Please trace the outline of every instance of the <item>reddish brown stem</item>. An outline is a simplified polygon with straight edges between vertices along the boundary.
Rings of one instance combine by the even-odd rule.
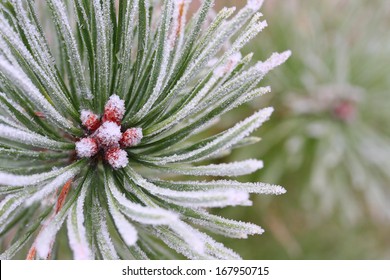
[[[55,209],[55,212],[48,218],[48,222],[50,222],[58,213],[62,208],[65,202],[67,196],[69,192],[73,179],[71,179],[66,182],[59,195],[57,201]],[[26,260],[31,260],[35,259],[36,255],[36,251],[35,242],[34,243],[30,249],[26,257]],[[41,228],[37,236],[39,236],[47,223],[45,223]],[[46,258],[49,259],[51,256],[51,250]],[[52,248],[54,244],[55,243],[51,242],[50,247]]]

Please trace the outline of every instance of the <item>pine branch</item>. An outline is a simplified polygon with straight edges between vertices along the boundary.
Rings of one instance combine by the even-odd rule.
[[[209,23],[209,12],[213,5],[213,0],[204,1],[196,14],[190,15],[190,0],[166,0],[161,3],[138,0],[118,1],[119,9],[115,10],[115,1],[50,0],[42,1],[27,1],[11,0],[0,4],[0,157],[10,162],[9,167],[0,165],[0,239],[12,237],[13,242],[1,255],[2,259],[14,258],[19,251],[26,252],[27,259],[53,259],[52,251],[60,237],[56,235],[64,225],[67,229],[69,244],[75,259],[111,259],[134,258],[145,259],[159,257],[175,257],[168,248],[192,259],[240,259],[239,255],[215,241],[202,231],[209,231],[235,238],[242,238],[264,232],[259,226],[209,214],[206,209],[216,207],[251,205],[249,193],[278,195],[286,192],[282,187],[260,183],[243,183],[232,180],[203,181],[205,176],[234,177],[252,173],[264,167],[262,160],[252,159],[228,163],[193,165],[198,162],[219,157],[232,149],[256,143],[259,138],[249,136],[270,118],[273,108],[262,109],[220,133],[196,140],[192,138],[216,124],[229,111],[269,92],[270,87],[259,87],[259,83],[268,72],[286,61],[291,52],[273,54],[269,59],[251,66],[252,54],[242,57],[240,50],[267,26],[258,12],[263,1],[250,0],[244,8],[236,13],[234,8],[225,8]],[[199,181],[166,181],[163,173],[200,177]],[[29,221],[26,228],[21,221],[22,216]],[[32,247],[27,251],[26,245],[33,239]],[[156,171],[152,177],[145,169]]]

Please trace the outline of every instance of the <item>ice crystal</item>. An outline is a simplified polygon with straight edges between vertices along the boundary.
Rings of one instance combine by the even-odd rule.
[[[82,158],[84,157],[89,158],[95,155],[98,151],[98,145],[95,139],[93,138],[82,138],[81,140],[75,143],[76,147],[76,152],[78,156]]]
[[[120,97],[116,95],[112,95],[109,99],[105,106],[104,111],[103,122],[114,122],[118,124],[118,126],[121,122],[125,112],[125,105],[123,100],[119,98]]]
[[[125,167],[128,163],[128,157],[126,151],[123,150],[117,147],[113,147],[108,149],[105,154],[105,158],[107,161],[112,167],[116,169]]]
[[[290,52],[274,54],[265,62],[250,64],[252,55],[243,56],[239,51],[267,25],[258,11],[263,1],[250,0],[246,6],[234,15],[235,8],[224,8],[209,22],[213,0],[203,1],[197,13],[189,15],[191,0],[146,1],[142,0],[118,0],[118,8],[109,1],[52,0],[24,2],[17,0],[0,2],[0,196],[0,239],[13,241],[2,248],[1,259],[18,258],[25,252],[27,259],[63,258],[57,235],[66,225],[69,244],[75,259],[141,259],[169,257],[176,252],[192,259],[236,259],[240,256],[201,231],[208,231],[240,239],[264,231],[251,223],[230,220],[208,213],[206,208],[245,205],[251,205],[249,193],[280,195],[286,191],[282,187],[263,183],[244,183],[232,180],[184,181],[166,180],[166,175],[229,177],[245,175],[263,168],[262,160],[252,159],[226,163],[200,165],[201,161],[220,157],[235,148],[255,143],[260,139],[249,136],[270,117],[274,109],[268,108],[257,111],[232,127],[215,135],[200,139],[193,136],[217,123],[225,113],[270,91],[269,87],[258,87],[265,74],[288,59]],[[334,112],[343,116],[345,109],[340,108]]]
[[[107,121],[102,124],[98,129],[95,135],[96,138],[100,145],[104,147],[108,148],[112,146],[118,145],[118,144],[122,137],[121,129],[119,125],[116,123],[111,121]]]
[[[98,116],[89,110],[82,110],[81,113],[81,117],[80,115],[82,126],[84,127],[88,130],[90,131],[94,131],[100,127],[101,123]]]
[[[143,137],[142,130],[141,128],[129,128],[123,133],[120,142],[124,147],[129,147],[139,145]]]

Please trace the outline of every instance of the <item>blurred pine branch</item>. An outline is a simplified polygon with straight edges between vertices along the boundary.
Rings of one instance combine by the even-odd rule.
[[[386,258],[390,256],[390,245],[388,240],[390,213],[390,129],[387,124],[390,119],[390,80],[388,76],[390,68],[390,4],[383,1],[351,1],[333,0],[329,1],[294,0],[290,1],[266,1],[265,10],[270,26],[255,43],[256,47],[255,57],[265,57],[269,52],[290,46],[294,55],[283,68],[275,72],[266,79],[275,85],[267,102],[259,99],[255,106],[274,105],[276,117],[264,127],[266,132],[256,150],[256,155],[263,159],[266,167],[250,178],[282,184],[290,191],[277,205],[265,199],[256,199],[257,211],[268,210],[265,222],[272,230],[265,233],[266,240],[252,239],[241,246],[260,249],[246,252],[252,258],[360,258]],[[254,221],[258,212],[241,210],[243,212],[226,212],[233,217],[251,216]],[[231,159],[245,157],[247,151],[232,153]],[[240,110],[236,114],[245,114],[245,110]]]

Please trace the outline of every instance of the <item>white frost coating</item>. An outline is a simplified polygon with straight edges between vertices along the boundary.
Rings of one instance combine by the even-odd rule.
[[[246,23],[249,18],[254,12],[250,9],[243,9],[221,30],[218,34],[207,47],[203,48],[201,52],[196,52],[194,56],[196,59],[191,63],[189,65],[182,76],[178,81],[174,87],[168,94],[165,99],[166,100],[176,93],[180,92],[202,68],[206,65],[208,61],[214,57],[216,53],[220,50],[222,45],[237,31]],[[219,59],[222,63],[232,54],[238,50],[235,50],[228,54],[223,56],[223,59]],[[135,118],[131,120],[136,122],[139,118]],[[144,108],[136,114],[141,112]],[[151,100],[149,98],[148,102]],[[143,116],[136,116],[141,117]]]
[[[9,173],[1,172],[0,173],[0,185],[17,186],[24,186],[35,185],[40,183],[51,178],[57,177],[58,176],[64,173],[68,170],[69,170],[69,167],[66,167],[48,172],[38,174],[28,175],[17,175]]]
[[[119,211],[111,209],[111,213],[113,216],[114,221],[116,226],[117,226],[119,232],[125,242],[128,246],[131,246],[135,244],[138,238],[137,235],[137,231],[133,225],[122,215]]]
[[[143,133],[142,128],[136,127],[138,128],[134,128],[135,134],[134,140],[134,144],[132,145],[138,145],[141,141],[143,137]]]
[[[77,85],[77,91],[79,96],[82,96],[87,99],[92,99],[93,97],[87,85],[84,75],[84,68],[82,64],[75,38],[74,38],[72,29],[69,22],[69,18],[67,14],[65,6],[63,1],[55,0],[48,0],[48,2],[51,7],[55,17],[55,21],[58,25],[64,38],[64,43],[65,43],[68,56],[71,62],[69,64],[71,68],[71,73]]]
[[[43,229],[38,235],[34,243],[36,248],[38,257],[44,259],[46,259],[49,254],[51,250],[52,245],[55,239],[55,237],[57,233],[60,229],[69,211],[69,209],[65,210],[67,211],[61,212],[52,219]]]
[[[262,125],[266,120],[268,120],[273,111],[273,108],[269,107],[257,112],[243,121],[240,122],[233,127],[229,129],[219,137],[213,141],[202,147],[192,151],[183,154],[164,157],[156,159],[157,163],[164,164],[183,161],[191,161],[193,157],[197,160],[199,160],[210,157],[218,153],[223,150],[225,150],[239,141],[246,137],[256,129]]]
[[[101,6],[101,1],[97,0],[93,0],[92,7],[94,11],[95,24],[96,40],[96,50],[95,52],[96,68],[99,81],[98,85],[99,85],[100,94],[105,97],[108,96],[109,73],[110,69],[109,54],[107,38],[110,27],[105,20],[106,9],[103,10]],[[107,1],[103,1],[103,5],[107,5]]]
[[[127,152],[121,149],[117,148],[112,148],[108,150],[107,149],[105,156],[105,158],[111,166],[115,169],[119,169],[124,167],[127,166],[129,161],[128,158]]]
[[[46,259],[48,255],[49,255],[57,233],[60,229],[66,218],[71,210],[76,210],[77,204],[73,204],[73,207],[64,207],[57,213],[47,220],[46,221],[48,222],[44,224],[42,231],[40,231],[36,239],[34,244],[37,250],[38,257]],[[85,186],[82,190],[77,202],[79,205],[81,202],[81,207],[82,207],[85,197],[86,190]],[[71,231],[72,225],[71,223],[69,229],[68,227],[68,232]],[[83,215],[81,218],[83,223]],[[73,241],[76,240],[74,236]],[[72,216],[71,212],[69,216]],[[69,243],[72,243],[71,239]],[[79,219],[80,217],[75,216]],[[68,220],[70,219],[68,216]]]
[[[84,203],[87,190],[87,186],[89,186],[89,183],[85,183],[83,187],[75,205],[72,208],[67,220],[67,226],[68,232],[69,244],[73,252],[74,259],[79,260],[93,259],[92,251],[87,240],[86,230],[84,224]]]
[[[156,125],[151,127],[151,132],[148,133],[148,136],[156,135],[158,133],[169,128],[178,123],[184,119],[193,112],[193,110],[199,103],[210,91],[210,90],[215,84],[218,80],[218,78],[215,74],[206,84],[192,99],[192,100],[177,112],[162,122]]]
[[[75,143],[76,147],[76,152],[79,158],[89,158],[95,155],[98,151],[98,147],[96,141],[92,138],[82,138],[81,140]]]
[[[241,20],[246,20],[246,19],[241,12],[240,15],[236,16],[229,26],[222,31],[215,39],[210,43],[208,45],[202,52],[195,54],[196,59],[190,63],[186,70],[169,94],[170,95],[176,92],[180,92],[191,80],[194,75],[212,59],[213,59],[218,51],[226,40],[241,26],[240,23],[243,24]]]
[[[244,31],[240,33],[240,34],[229,49],[225,52],[219,60],[221,62],[227,61],[231,56],[240,51],[244,46],[267,26],[266,21],[258,21],[262,15],[261,13],[256,13],[252,18],[247,26]],[[249,15],[249,16],[254,12],[250,9],[242,9],[237,16],[237,18],[240,14],[240,18],[244,18]],[[236,25],[242,26],[242,22],[237,22]],[[234,26],[230,28],[237,28]],[[246,17],[245,23],[247,19]]]
[[[121,129],[119,125],[113,122],[104,122],[99,128],[94,135],[95,135],[99,143],[100,144],[106,147],[114,146],[116,145],[117,146],[122,136]]]
[[[16,65],[18,63],[13,55],[6,42],[2,36],[0,36],[0,55],[4,55],[11,63],[12,64]],[[4,33],[4,30],[1,30],[6,27],[2,24],[4,24],[4,20],[1,16],[0,18],[0,33]]]
[[[61,94],[61,90],[57,80],[52,73],[56,72],[50,66],[54,64],[52,59],[52,62],[37,62],[26,47],[24,43],[20,38],[18,34],[11,28],[5,18],[0,15],[0,33],[2,33],[7,40],[9,44],[16,48],[19,53],[32,69],[32,71],[38,75],[43,83],[47,88],[51,89],[53,96],[59,99],[64,106],[70,109],[73,107],[68,100]],[[19,66],[13,55],[9,52],[8,51],[8,46],[5,53],[6,56],[13,65],[18,67],[20,71],[22,71]],[[40,53],[38,56],[42,56],[43,51],[38,51],[34,53]],[[0,44],[0,47],[3,48],[3,44]],[[36,49],[33,46],[32,50]],[[26,33],[30,33],[30,31]]]
[[[200,104],[198,104],[195,110],[195,113],[200,113],[200,115],[205,115],[217,105],[221,105],[221,103],[229,99],[229,95],[233,92],[238,91],[241,85],[248,83],[260,82],[264,74],[254,66],[249,69],[234,77],[228,81],[226,83],[204,99]],[[237,104],[237,100],[241,99],[241,97],[235,93],[232,95],[236,96],[236,101],[233,102],[233,104]],[[224,112],[229,111],[232,107],[232,103],[229,107],[225,107]]]
[[[126,92],[125,88],[127,79],[130,75],[129,72],[131,68],[130,66],[131,60],[131,54],[130,50],[133,43],[134,31],[134,25],[137,23],[136,16],[138,14],[139,6],[139,1],[122,0],[127,2],[126,9],[126,13],[123,19],[126,19],[126,23],[122,25],[122,30],[118,31],[123,33],[123,40],[121,40],[121,44],[120,51],[118,54],[118,59],[123,66],[118,68],[118,77],[117,88],[116,86],[118,92]],[[149,36],[144,36],[144,41],[145,39]],[[144,44],[145,48],[147,44]],[[140,64],[143,65],[143,63]]]
[[[170,225],[171,229],[177,233],[194,251],[202,255],[205,251],[205,243],[198,231],[195,230],[195,229],[184,222],[179,220],[180,221],[175,222]]]
[[[71,179],[76,176],[79,172],[81,168],[80,165],[69,170],[58,176],[53,180],[42,188],[24,202],[28,206],[35,202],[36,202],[43,198],[57,189],[62,186],[70,179]]]
[[[125,131],[122,135],[121,144],[125,146],[126,147],[136,146],[136,145],[140,144],[141,141],[143,137],[143,133],[142,128],[137,127],[135,128],[130,128]]]
[[[9,105],[6,106],[5,104],[1,103],[0,106],[5,110],[7,110],[7,113],[11,115],[13,117],[14,121],[19,122],[13,114],[8,110],[8,106],[12,106],[14,110],[18,111],[20,114],[29,119],[30,119],[29,115],[27,115],[25,111],[19,104],[15,102],[6,95],[5,93],[1,92],[0,93],[0,97],[4,99]]]
[[[101,209],[103,209],[100,204],[97,197],[94,197],[93,202],[92,216],[93,228],[96,235],[96,242],[102,255],[103,259],[119,259],[109,233],[106,222],[107,218],[106,213]]]
[[[92,111],[83,109],[82,111],[81,109],[80,117],[82,124],[85,125],[85,124],[89,119],[92,116],[90,115],[95,115]]]
[[[106,191],[109,208],[115,224],[120,234],[127,245],[130,246],[134,245],[137,241],[138,237],[137,235],[137,231],[133,225],[121,214],[110,193],[109,192],[108,187],[105,188]]]
[[[175,193],[171,191],[166,191],[169,195],[159,194],[160,197],[164,197],[165,200],[175,204],[191,208],[220,208],[230,206],[250,206],[253,204],[249,199],[249,194],[244,191],[235,190],[213,191],[214,190],[202,192],[201,191],[185,192],[179,192]],[[161,191],[161,193],[165,193],[165,191]]]
[[[195,251],[190,245],[192,243],[187,243],[179,236],[171,231],[164,228],[158,227],[154,227],[156,228],[152,229],[152,233],[158,238],[162,240],[167,246],[186,257],[189,259],[196,260],[202,260],[215,259],[210,256],[206,254],[200,254]]]
[[[145,14],[145,21],[146,23],[145,34],[150,34],[151,30],[151,26],[149,18],[150,16],[150,11],[151,3],[148,1],[143,1],[144,3],[143,2],[145,9],[146,13]],[[145,48],[145,52],[146,54],[149,50],[149,44],[151,40],[150,36],[144,36],[143,40],[143,44]],[[146,65],[147,57],[148,56],[143,56],[141,65]],[[140,76],[139,74],[138,78]]]
[[[182,18],[183,17],[179,17],[179,10],[184,3],[184,0],[174,0],[173,2],[174,6],[174,10],[173,10],[171,27],[167,42],[172,50],[175,47],[176,41],[180,32],[182,27],[180,23]]]
[[[0,138],[4,138],[6,139],[15,141],[22,144],[30,145],[36,147],[54,149],[63,149],[64,145],[68,145],[68,143],[60,142],[50,139],[44,136],[38,134],[34,132],[28,132],[11,127],[6,125],[0,124]]]
[[[218,32],[215,36],[211,37],[211,41],[208,45],[195,55],[197,58],[190,66],[188,73],[199,70],[202,67],[211,59],[213,58],[218,51],[230,37],[243,27],[247,23],[248,19],[252,16],[255,11],[249,7],[240,10],[233,18],[222,25]],[[223,54],[223,55],[219,60],[219,62],[223,63],[233,54],[238,51],[239,51],[240,47],[236,46],[231,48]],[[186,77],[187,71],[183,76],[183,80]],[[181,82],[179,80],[178,84]]]
[[[121,120],[125,112],[125,102],[117,95],[111,95],[105,106],[105,110],[113,110],[119,114],[120,116],[120,118]]]
[[[71,122],[62,116],[44,97],[39,91],[27,75],[21,70],[7,62],[5,58],[0,55],[0,71],[10,80],[22,90],[25,95],[31,99],[44,113],[52,119],[49,120],[53,121],[62,127],[66,129],[72,128]]]
[[[250,159],[242,161],[228,163],[218,164],[212,164],[203,166],[189,167],[182,167],[178,166],[175,168],[170,168],[172,167],[167,168],[168,172],[179,174],[187,175],[204,176],[239,176],[243,175],[250,174],[262,168],[263,168],[263,163],[261,160]]]
[[[82,230],[85,235],[85,229],[83,225],[83,229],[79,229],[79,225],[75,226],[72,223],[72,219],[75,219],[74,215],[70,214],[68,216],[67,222],[68,236],[70,248],[72,249],[73,253],[73,259],[78,260],[89,260],[93,259],[91,251],[85,238],[86,237],[82,237],[82,235]],[[85,239],[81,241],[81,238]],[[74,211],[73,209],[70,211]],[[76,206],[73,207],[76,208]]]
[[[53,70],[55,62],[49,51],[45,40],[38,31],[37,26],[32,23],[25,7],[21,1],[17,0],[12,0],[13,4],[16,10],[16,14],[20,25],[21,24],[22,28],[26,30],[25,34],[27,37],[30,44],[32,45],[31,50],[37,58],[41,60],[40,63],[42,65]]]
[[[215,257],[219,259],[230,260],[231,260],[235,259],[240,260],[241,258],[237,253],[230,249],[225,247],[224,245],[218,242],[217,242],[209,236],[201,232],[199,232],[199,233],[206,244],[206,253]]]
[[[15,120],[10,119],[13,118],[13,116],[11,116],[11,118],[8,117],[5,117],[0,115],[0,123],[3,123],[13,127],[17,129],[22,130],[28,132],[28,130],[22,125],[18,122],[13,121]],[[0,103],[0,108],[2,108],[1,104]]]
[[[13,211],[21,205],[26,197],[26,195],[24,194],[17,194],[13,195],[9,195],[4,198],[0,203],[0,214],[1,212],[0,219],[0,232],[3,230],[6,225],[7,220]]]
[[[156,59],[153,65],[152,74],[155,70],[155,68],[159,68],[157,79],[154,87],[152,92],[147,101],[144,105],[135,115],[131,120],[136,121],[141,119],[149,112],[153,105],[161,94],[161,91],[163,87],[165,78],[169,72],[167,71],[170,55],[172,50],[169,44],[167,35],[169,31],[170,23],[168,19],[166,24],[160,26],[159,35],[157,39],[157,43],[161,40],[160,35],[164,29],[165,35],[163,46],[162,57],[161,61],[159,65],[157,65],[158,61]],[[167,5],[167,18],[171,17],[173,13],[173,8],[172,1],[167,1],[165,5]]]
[[[169,76],[171,76],[176,65],[180,57],[183,46],[185,35],[184,37],[185,32],[185,28],[187,16],[187,12],[190,4],[192,0],[175,0],[175,10],[173,16],[173,25],[169,41],[171,46],[176,46],[175,54]]]
[[[82,121],[82,126],[91,132],[94,131],[99,128],[101,124],[100,117],[96,114],[89,110],[82,110],[80,115],[81,123]]]
[[[269,72],[271,70],[284,63],[291,55],[291,51],[289,50],[282,53],[274,53],[264,62],[260,62],[256,64],[256,67],[265,74]]]
[[[235,189],[245,191],[249,193],[278,195],[286,193],[286,191],[283,187],[276,185],[269,184],[260,182],[251,183],[245,182],[247,183],[230,180],[217,180],[213,181],[206,182],[198,181],[168,182],[155,182],[155,184],[161,185],[161,186],[175,190],[177,189],[185,191],[202,190],[204,191],[213,189],[214,190],[222,190]]]
[[[232,49],[225,53],[225,55],[229,55],[228,54],[239,50],[243,47],[258,34],[265,28],[267,27],[267,22],[265,21],[256,22],[256,21],[251,22],[248,29],[243,32],[233,44],[231,48]],[[262,15],[259,13],[255,15],[255,17],[259,17]]]
[[[133,171],[130,167],[126,167],[130,174],[131,179],[138,185],[154,194],[164,198],[166,200],[178,205],[197,208],[200,207],[219,207],[243,205],[251,205],[248,193],[244,191],[232,189],[220,191],[221,190],[199,191],[177,191],[159,187],[149,182],[138,174]]]
[[[255,98],[271,92],[271,88],[268,86],[266,87],[262,87],[251,91],[244,94],[238,98],[233,102],[229,105],[228,110],[230,110],[248,102],[254,99]]]
[[[205,251],[200,255],[192,250],[189,246],[192,244],[183,243],[174,239],[175,237],[165,231],[160,230],[162,229],[157,229],[157,236],[165,242],[168,246],[181,253],[189,258],[194,259],[223,259],[231,260],[235,259],[240,260],[240,256],[229,248],[224,247],[224,245],[214,240],[209,236],[201,232],[194,228],[191,229],[202,241],[205,245],[204,247]]]
[[[259,10],[263,4],[264,0],[248,0],[247,5],[247,6],[255,11]]]
[[[237,52],[232,55],[231,55],[226,64],[218,67],[214,70],[214,74],[218,77],[221,77],[230,72],[234,69],[242,58],[242,54],[239,52]]]
[[[190,221],[201,226],[206,229],[210,230],[218,234],[233,238],[246,238],[250,235],[261,234],[265,231],[262,228],[254,224],[245,222],[228,219],[215,215],[210,214],[206,211],[202,209],[192,210],[196,213],[196,217],[190,217]]]
[[[169,211],[159,208],[152,208],[141,206],[140,204],[134,203],[127,199],[124,194],[119,191],[111,178],[108,179],[108,185],[113,196],[116,201],[122,206],[121,209],[128,217],[135,221],[146,224],[152,224],[156,225],[161,224],[169,224],[174,221],[177,221],[178,218],[177,215]]]

